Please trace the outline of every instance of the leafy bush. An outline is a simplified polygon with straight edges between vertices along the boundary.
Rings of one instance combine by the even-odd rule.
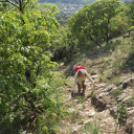
[[[127,117],[128,113],[127,115],[127,110],[124,103],[120,103],[117,108],[117,110],[115,114],[114,115],[116,119],[115,120],[115,128],[114,133],[116,134],[118,123],[119,125],[119,121],[122,121],[122,119]]]
[[[134,106],[134,95],[126,101],[127,106],[131,106],[129,107]]]
[[[122,69],[126,69],[129,70],[134,71],[134,52],[130,53],[130,54],[127,59],[124,63],[122,67]]]
[[[71,60],[72,62],[73,56],[77,51],[77,40],[74,38],[72,36],[68,27],[69,26],[63,26],[65,27],[60,27],[57,32],[57,30],[56,30],[51,42],[52,45],[50,49],[51,50],[53,54],[52,61],[61,61],[65,62],[65,64],[70,62]]]
[[[117,112],[115,113],[115,117],[119,119],[120,120],[126,117],[127,117],[127,110],[124,103],[120,103],[122,104],[119,104],[117,108]]]
[[[51,61],[48,53],[48,49],[50,46],[52,31],[59,25],[54,16],[57,11],[57,7],[49,5],[44,5],[42,12],[40,11],[39,6],[36,0],[32,0],[28,1],[23,1],[15,6],[10,9],[6,10],[2,9],[4,11],[0,13],[0,62],[0,119],[1,117],[0,125],[1,133],[9,133],[9,131],[15,134],[22,128],[29,131],[35,123],[34,131],[40,133],[44,130],[51,133],[53,127],[57,122],[63,112],[59,106],[61,105],[60,100],[62,95],[58,95],[61,89],[58,85],[62,86],[57,83],[55,87],[52,81],[56,82],[56,74],[52,70],[58,65]],[[15,5],[18,1],[13,1]],[[46,129],[42,127],[46,125]],[[50,123],[51,120],[54,123]]]
[[[110,40],[114,37],[121,35],[123,29],[126,29],[126,20],[125,13],[121,11],[126,7],[126,6],[122,4],[121,3],[119,0],[99,0],[101,1],[97,1],[89,5],[85,5],[79,12],[75,14],[68,20],[69,26],[71,29],[71,31],[76,38],[81,42],[82,42],[81,46],[82,45],[86,44],[92,47],[101,46],[102,42],[106,42],[107,46],[108,45]]]

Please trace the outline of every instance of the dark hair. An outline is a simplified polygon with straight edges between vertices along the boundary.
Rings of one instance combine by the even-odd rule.
[[[78,78],[82,73],[83,75],[83,70],[79,69],[81,70],[78,70]]]

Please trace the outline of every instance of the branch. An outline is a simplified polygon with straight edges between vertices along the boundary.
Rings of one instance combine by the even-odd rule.
[[[1,39],[0,37],[0,41],[3,42],[5,42]]]
[[[0,1],[1,2],[7,2],[17,7],[18,9],[19,7],[17,5],[9,0],[5,0],[7,1]]]
[[[98,43],[98,42],[94,40],[91,36],[90,34],[89,37],[92,41],[96,43],[97,46],[101,47]]]
[[[1,92],[0,90],[0,93],[2,93],[6,90],[2,90]]]
[[[29,0],[27,0],[27,1],[22,8],[24,9],[27,4],[28,4]]]
[[[43,109],[41,107],[38,107],[36,108],[34,104],[31,100],[29,100],[27,94],[23,94],[23,95],[26,101],[30,104],[32,108],[36,113],[41,113],[41,112],[44,112]],[[22,89],[24,93],[25,92],[25,89]],[[38,111],[39,109],[40,111]],[[42,111],[40,112],[40,111]]]

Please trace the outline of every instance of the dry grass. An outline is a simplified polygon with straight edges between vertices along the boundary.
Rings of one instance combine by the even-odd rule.
[[[115,85],[119,85],[122,75],[120,74],[126,75],[126,76],[131,74],[127,73],[129,74],[123,74],[122,70],[120,69],[123,65],[132,49],[132,46],[134,41],[133,37],[131,37],[123,39],[123,37],[122,36],[112,40],[113,42],[113,43],[110,47],[106,46],[105,48],[102,44],[103,47],[102,48],[98,48],[95,50],[87,50],[79,52],[74,59],[75,59],[75,64],[78,65],[83,65],[91,75],[97,73],[99,82],[103,82],[114,83]]]
[[[108,48],[104,50],[105,49],[100,49],[100,51],[93,53],[93,51],[91,56],[91,51],[81,52],[80,51],[74,59],[76,59],[72,62],[75,62],[76,65],[82,65],[86,68],[89,73],[90,71],[90,75],[97,73],[97,79],[95,75],[95,79],[96,79],[100,80],[96,82],[101,83],[113,84],[117,86],[117,88],[120,84],[120,81],[130,78],[130,73],[126,72],[125,73],[119,68],[121,67],[131,51],[132,43],[132,37],[123,39],[122,37],[118,37],[120,38],[113,39],[113,45],[115,45],[112,49]],[[80,124],[84,124],[83,120],[78,116],[76,111],[81,110],[76,108],[75,104],[76,105],[73,101],[67,102],[65,102],[69,104],[64,107],[68,108],[72,108],[76,110],[75,111],[62,119],[64,125],[63,126],[63,130],[66,125],[67,131],[66,129],[66,133],[70,134],[73,133],[71,125],[76,124],[74,123]],[[116,95],[119,95],[121,92],[117,90],[117,91],[112,94]],[[85,101],[80,98],[77,98],[79,103],[81,103]],[[71,86],[73,82],[73,77],[70,78],[72,78],[71,81],[68,81],[69,85]],[[95,95],[93,91],[94,89],[89,90],[92,92],[91,97],[94,97]],[[131,104],[131,100],[129,100],[130,105]],[[69,64],[68,67],[70,66]]]

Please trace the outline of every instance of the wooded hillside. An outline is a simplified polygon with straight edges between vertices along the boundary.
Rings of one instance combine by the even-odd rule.
[[[42,4],[42,2],[55,3],[59,2],[62,3],[66,3],[79,4],[85,4],[90,3],[96,1],[94,0],[39,0],[39,2],[41,2]]]

